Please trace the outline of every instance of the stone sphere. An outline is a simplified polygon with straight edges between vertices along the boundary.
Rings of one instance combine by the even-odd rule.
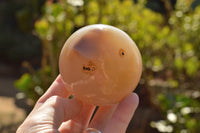
[[[78,99],[89,104],[100,106],[114,104],[119,102],[125,97],[129,94],[133,92],[137,85],[140,79],[142,72],[142,64],[141,55],[135,43],[126,33],[119,29],[112,26],[100,24],[95,24],[84,27],[80,29],[71,35],[65,43],[60,54],[59,63],[59,70],[63,81],[68,91]]]

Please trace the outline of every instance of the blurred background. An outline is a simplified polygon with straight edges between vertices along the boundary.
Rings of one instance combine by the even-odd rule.
[[[70,35],[78,29],[86,25],[100,23],[112,25],[126,31],[137,44],[141,52],[143,61],[143,74],[140,82],[135,91],[140,97],[140,104],[128,128],[127,133],[198,133],[200,130],[200,50],[200,0],[0,0],[0,133],[14,133],[19,125],[23,121],[34,105],[36,101],[46,90],[58,74],[58,59],[60,51],[64,43]]]

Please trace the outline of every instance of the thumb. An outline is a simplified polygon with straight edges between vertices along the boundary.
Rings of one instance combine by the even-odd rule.
[[[81,103],[74,98],[75,99],[70,99],[64,98],[57,96],[53,96],[49,98],[41,105],[41,106],[33,110],[19,128],[18,127],[17,133],[22,133],[26,132],[33,133],[37,132],[54,131],[58,131],[58,129],[62,123],[63,122],[69,120],[73,118],[81,111],[82,105]]]

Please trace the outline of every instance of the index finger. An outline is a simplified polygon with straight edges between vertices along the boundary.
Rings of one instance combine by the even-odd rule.
[[[61,78],[61,75],[58,75],[54,82],[52,84],[49,88],[39,100],[37,101],[36,106],[45,102],[46,100],[52,96],[59,96],[65,98],[69,96],[70,94],[69,90],[68,92],[67,89],[65,87],[63,82]]]

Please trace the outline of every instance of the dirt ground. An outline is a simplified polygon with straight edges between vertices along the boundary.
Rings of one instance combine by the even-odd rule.
[[[17,128],[24,119],[26,116],[26,111],[22,108],[18,107],[16,103],[16,95],[18,95],[18,91],[17,90],[14,86],[13,84],[16,79],[16,78],[12,73],[12,68],[10,68],[1,64],[0,65],[0,133],[15,133]]]

